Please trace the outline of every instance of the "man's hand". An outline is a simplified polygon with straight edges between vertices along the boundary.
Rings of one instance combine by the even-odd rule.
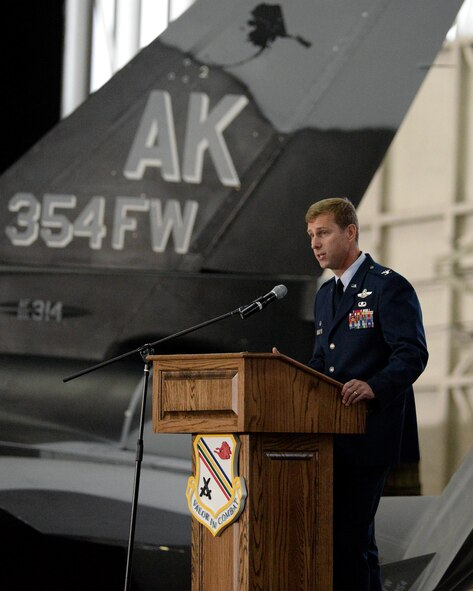
[[[375,395],[368,383],[360,380],[352,379],[344,384],[341,391],[342,399],[342,403],[346,406],[365,400],[369,400],[375,398]]]

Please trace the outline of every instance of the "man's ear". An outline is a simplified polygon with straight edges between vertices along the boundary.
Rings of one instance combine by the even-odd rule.
[[[355,224],[349,224],[346,229],[348,234],[348,238],[351,240],[356,241],[357,229]]]

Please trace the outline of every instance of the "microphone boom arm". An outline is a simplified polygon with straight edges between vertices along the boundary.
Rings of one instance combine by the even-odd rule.
[[[201,323],[165,337],[150,343],[145,344],[137,348],[110,359],[104,361],[63,378],[63,382],[67,382],[84,375],[138,353],[144,358],[148,355],[153,353],[153,347],[157,345],[192,332],[209,325],[239,313],[241,308],[237,308],[237,309]]]
[[[254,312],[261,310],[272,301],[284,297],[287,291],[286,287],[281,285],[275,287],[272,291],[253,302],[249,305],[238,308],[229,312],[150,343],[146,344],[115,357],[97,364],[64,378],[64,383],[133,355],[139,353],[144,362],[144,369],[143,390],[137,443],[131,514],[125,578],[125,591],[131,591],[131,572],[138,500],[142,459],[143,455],[143,437],[147,388],[151,364],[147,357],[154,353],[154,346],[166,342],[237,314],[243,319]]]

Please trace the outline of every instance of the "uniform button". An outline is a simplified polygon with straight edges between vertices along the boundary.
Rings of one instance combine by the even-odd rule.
[[[335,350],[335,344],[333,343],[332,342],[329,346],[329,348],[333,350],[334,348]]]
[[[335,369],[334,366],[330,366],[329,368],[329,372],[332,373],[336,370]]]

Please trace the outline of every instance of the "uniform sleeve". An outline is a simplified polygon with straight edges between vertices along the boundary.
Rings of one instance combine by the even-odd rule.
[[[384,284],[379,302],[378,317],[384,340],[389,352],[388,363],[371,377],[367,381],[371,387],[381,408],[389,404],[394,398],[403,393],[405,389],[413,384],[423,371],[427,363],[428,355],[420,305],[414,289],[406,279],[399,275],[391,276]]]

